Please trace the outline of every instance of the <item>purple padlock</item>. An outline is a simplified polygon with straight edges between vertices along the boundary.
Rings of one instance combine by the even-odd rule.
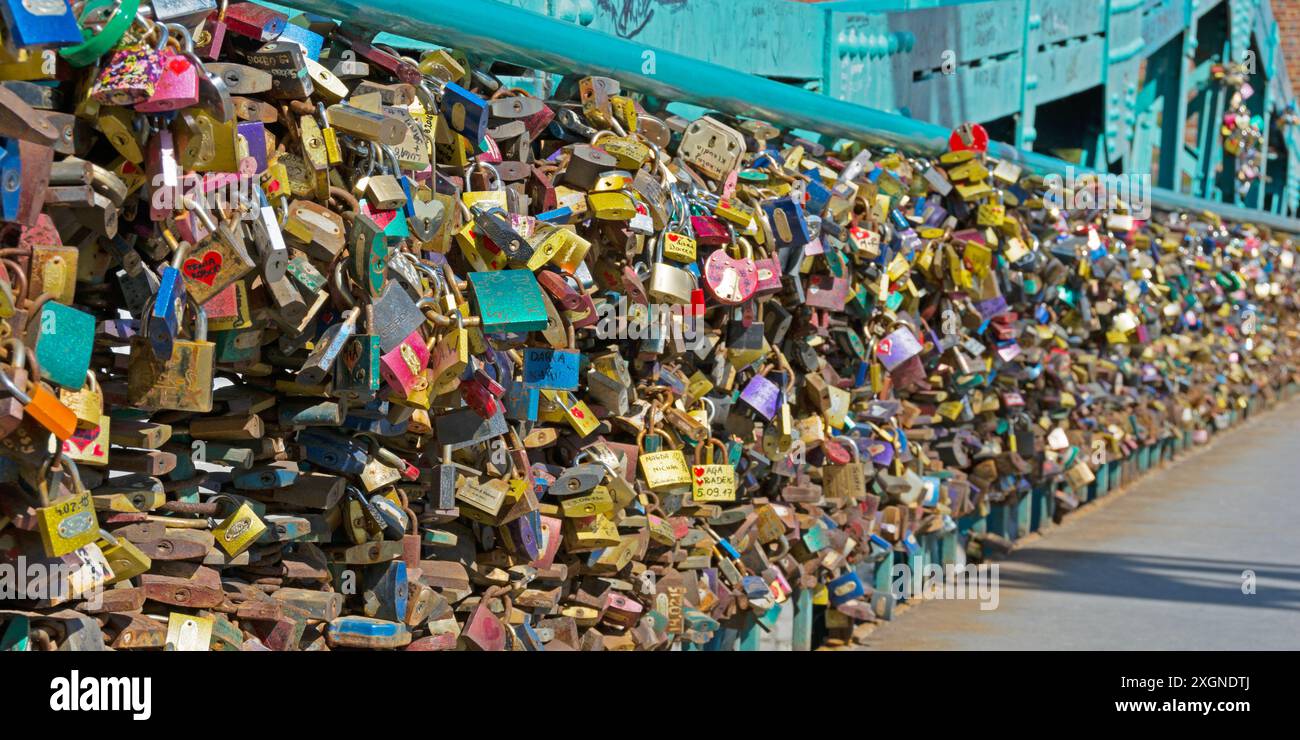
[[[782,392],[779,386],[762,375],[755,375],[741,392],[740,399],[752,408],[766,420],[771,420],[776,414],[780,406]]]
[[[1003,362],[1008,363],[1012,361],[1022,353],[1022,348],[1017,342],[1013,341],[997,348],[996,353]]]
[[[893,370],[907,360],[917,355],[922,351],[922,347],[916,337],[908,327],[904,326],[896,329],[877,342],[875,349],[875,353],[889,372]]]
[[[874,439],[870,440],[869,452],[873,463],[878,466],[886,467],[892,464],[894,458],[895,450],[891,443],[879,440]]]
[[[988,320],[1009,311],[1009,307],[1005,296],[999,295],[989,299],[975,302],[975,306],[982,320]]]

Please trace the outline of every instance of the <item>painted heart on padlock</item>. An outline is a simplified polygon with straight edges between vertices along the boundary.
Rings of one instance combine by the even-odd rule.
[[[67,441],[75,446],[79,452],[83,452],[99,438],[99,427],[90,430],[78,429]]]
[[[162,72],[156,83],[153,95],[135,105],[136,110],[142,112],[168,112],[191,106],[197,103],[199,99],[198,71],[187,58],[170,50],[163,50],[161,64]]]
[[[733,258],[720,248],[706,258],[704,274],[706,287],[713,298],[724,304],[735,305],[745,302],[754,296],[758,285],[757,269],[752,259],[746,258]]]
[[[183,266],[183,270],[187,277],[202,283],[208,286],[212,286],[223,264],[223,257],[218,251],[208,251],[201,259],[191,258],[186,260]]]
[[[891,371],[907,360],[921,352],[922,348],[914,334],[908,328],[900,328],[880,339],[875,348],[875,353],[881,360],[887,371]]]
[[[702,484],[704,479],[703,477],[705,471],[704,467],[700,466],[694,466],[693,471],[695,478],[696,484]]]

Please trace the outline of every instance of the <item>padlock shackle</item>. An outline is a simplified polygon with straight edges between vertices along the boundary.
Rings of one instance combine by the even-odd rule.
[[[694,454],[694,461],[696,465],[713,464],[722,464],[716,463],[713,454],[713,449],[721,450],[725,459],[727,459],[728,453],[728,449],[725,443],[715,437],[709,437],[707,440],[697,445]],[[709,450],[708,461],[703,463],[702,457],[706,448]]]
[[[31,403],[31,397],[24,391],[19,389],[7,373],[0,367],[0,385],[11,393],[24,407]]]
[[[0,348],[12,348],[11,356],[11,362],[16,370],[21,370],[25,368],[27,356],[26,345],[21,337],[15,335],[4,338],[0,343]]]
[[[25,273],[18,264],[17,262],[6,257],[0,257],[0,270],[3,270],[5,279],[17,283],[16,288],[13,292],[14,303],[17,305],[22,303],[25,299],[27,291],[27,279]],[[1,254],[10,250],[0,250]]]
[[[838,444],[842,447],[848,447],[855,462],[861,463],[861,453],[855,441],[851,438],[842,435],[829,437],[826,441],[830,442],[834,442]]]
[[[464,171],[464,181],[466,192],[476,192],[469,189],[471,185],[470,179],[476,169],[486,170],[493,178],[488,182],[495,182],[495,186],[486,192],[503,192],[505,188],[498,169],[488,162],[481,160],[475,160],[466,167]],[[463,204],[463,200],[458,199],[458,202]]]
[[[62,450],[61,445],[58,452],[46,458],[38,471],[37,478],[38,482],[37,491],[43,508],[49,505],[49,477],[54,473],[54,461],[59,460],[59,469],[66,469],[74,484],[74,494],[82,494],[85,490],[76,462]],[[0,371],[0,377],[4,373]],[[7,387],[11,387],[10,383]]]
[[[115,547],[119,545],[119,541],[112,533],[107,530],[101,528],[98,530],[99,534],[99,538],[108,543],[110,547]]]
[[[191,340],[195,342],[207,342],[208,324],[206,311],[189,290],[182,288],[183,302],[193,309],[194,327]],[[146,307],[150,306],[158,299],[158,293],[154,292],[145,303]],[[141,336],[147,340],[149,322],[143,322]]]

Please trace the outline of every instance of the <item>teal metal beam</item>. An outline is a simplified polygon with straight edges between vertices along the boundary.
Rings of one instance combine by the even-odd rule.
[[[918,155],[935,156],[947,150],[948,128],[838,100],[809,91],[592,30],[491,0],[287,0],[280,4],[408,38],[457,48],[479,57],[557,73],[578,72],[617,78],[625,87],[665,99],[686,102],[738,116],[750,117],[879,146],[895,147]],[[1154,188],[1151,195],[1156,208],[1207,210],[1288,232],[1300,234],[1300,220],[1244,209]],[[1039,175],[1064,174],[1071,165],[1058,159],[993,141],[988,152],[993,156],[1015,162]]]

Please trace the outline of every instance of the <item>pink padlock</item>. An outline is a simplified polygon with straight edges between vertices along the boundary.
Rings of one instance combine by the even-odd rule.
[[[690,226],[698,244],[706,246],[721,246],[730,242],[731,235],[729,231],[721,220],[715,217],[707,215],[691,215],[690,220]]]
[[[169,112],[196,105],[199,97],[198,71],[192,60],[181,53],[166,49],[161,52],[162,73],[155,84],[153,95],[134,106],[135,110],[148,113]]]
[[[425,341],[418,329],[410,334],[399,344],[381,356],[381,376],[388,385],[401,391],[404,396],[420,388],[423,383],[427,382],[423,374],[429,360],[429,351]]]
[[[610,592],[603,618],[604,622],[613,626],[625,628],[632,628],[638,623],[644,608],[638,601],[626,597],[615,592]]]
[[[499,147],[491,136],[485,136],[483,142],[486,146],[486,150],[476,156],[476,161],[483,162],[489,164],[500,164],[503,160]]]

